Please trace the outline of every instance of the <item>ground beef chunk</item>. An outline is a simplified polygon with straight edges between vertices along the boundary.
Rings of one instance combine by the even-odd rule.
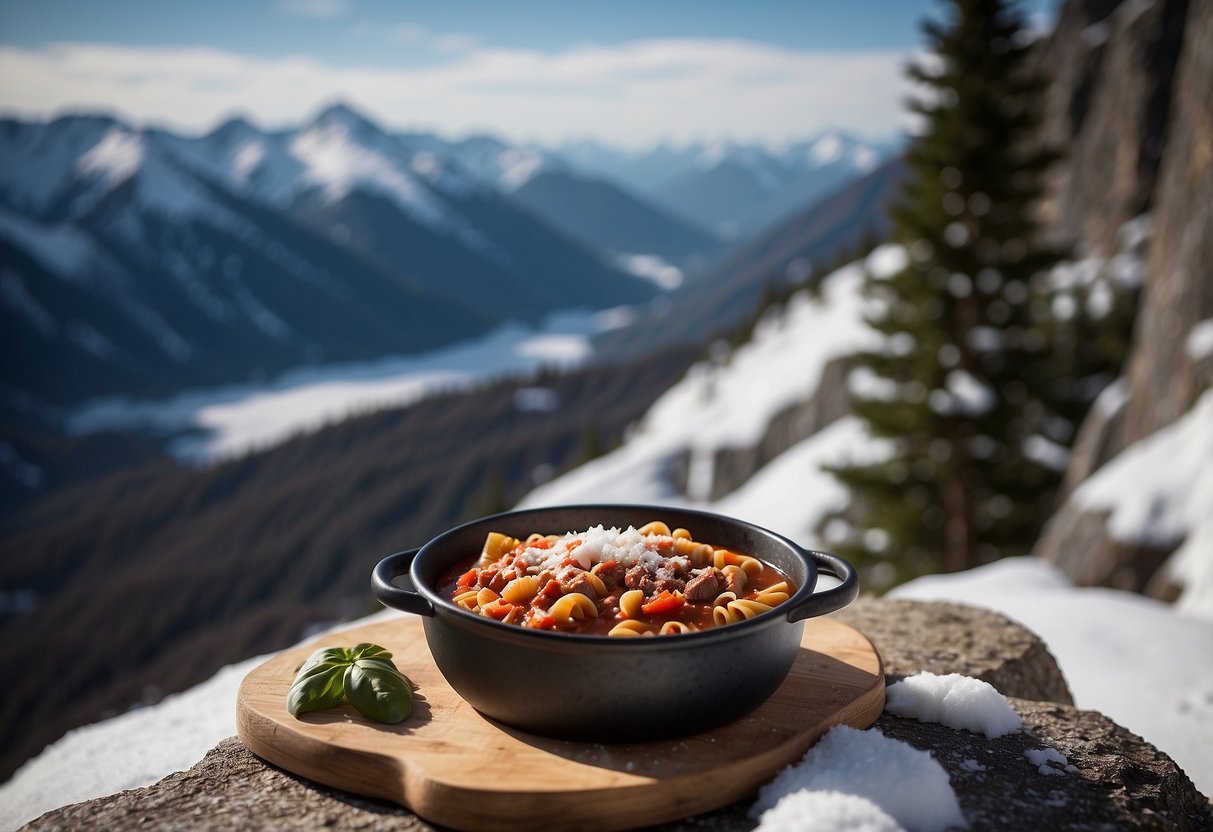
[[[686,585],[684,594],[688,601],[699,603],[705,603],[714,600],[720,593],[720,582],[713,570],[704,570],[701,574],[691,579]]]
[[[740,596],[745,586],[745,579],[735,572],[730,571],[726,573],[720,573],[724,580],[725,591],[732,592]]]
[[[655,582],[655,587],[657,592],[670,591],[668,592],[682,591],[686,585],[686,581],[675,578],[661,578]]]
[[[666,591],[671,592],[684,590],[686,582],[676,575],[676,571],[668,566],[662,566],[657,569],[654,576],[657,591],[660,592]]]
[[[647,580],[651,582],[650,576],[647,570],[644,566],[638,564],[627,571],[625,575],[624,582],[628,589],[640,589],[642,582]]]
[[[597,571],[597,576],[603,581],[609,592],[617,588],[623,580],[622,570],[612,561],[609,566],[604,566]]]
[[[565,593],[569,593],[576,592],[592,599],[596,597],[596,593],[590,580],[584,571],[577,571],[573,576],[560,580]]]

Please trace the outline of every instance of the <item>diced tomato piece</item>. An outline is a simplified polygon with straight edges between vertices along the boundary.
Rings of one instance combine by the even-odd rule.
[[[564,567],[576,565],[580,567],[580,563],[570,555],[566,555],[560,562],[559,566]]]
[[[608,560],[601,563],[601,571],[611,571],[617,567],[617,563],[613,560]]]
[[[540,538],[530,545],[531,548],[542,549],[546,549],[550,548],[552,544],[551,541],[546,538]]]
[[[685,605],[685,598],[667,590],[662,592],[651,601],[641,607],[643,613],[647,615],[660,615],[669,614],[677,611]]]
[[[545,586],[542,591],[542,594],[552,598],[560,597],[564,592],[560,583],[554,579],[551,579]]]
[[[515,609],[515,605],[507,603],[499,603],[490,605],[483,608],[485,613],[492,617],[499,619],[504,619]]]
[[[553,629],[557,623],[554,618],[541,608],[533,607],[526,611],[522,622],[524,626],[536,629]]]
[[[477,570],[473,568],[470,569],[459,578],[456,585],[463,588],[469,587],[475,584],[477,579]]]
[[[580,539],[573,539],[566,544],[566,550],[571,552],[573,550],[582,545],[583,541]]]

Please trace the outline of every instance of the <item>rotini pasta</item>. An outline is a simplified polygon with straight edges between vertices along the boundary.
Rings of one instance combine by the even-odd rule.
[[[747,619],[771,610],[771,606],[752,599],[738,599],[729,601],[724,606],[714,606],[713,611],[713,622],[718,625],[723,625]]]
[[[681,621],[671,620],[664,623],[660,626],[659,634],[664,635],[681,634],[694,631],[692,626]]]
[[[501,593],[501,598],[505,601],[512,604],[521,604],[533,598],[539,588],[539,578],[535,576],[522,576],[515,579],[506,584]]]
[[[625,620],[618,623],[608,631],[608,636],[613,637],[637,637],[651,632],[648,625],[643,622],[635,620]]]
[[[573,592],[562,596],[550,607],[549,614],[558,620],[569,619],[596,618],[598,614],[597,607],[591,599],[581,593]]]
[[[628,619],[638,619],[641,615],[641,608],[644,601],[644,593],[638,589],[624,592],[619,599],[619,609],[621,617]]]

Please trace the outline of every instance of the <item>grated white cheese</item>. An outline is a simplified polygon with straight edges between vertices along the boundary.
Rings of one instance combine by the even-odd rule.
[[[514,561],[526,564],[529,575],[558,570],[566,557],[571,557],[582,569],[589,570],[594,564],[612,561],[626,569],[640,563],[650,572],[676,564],[687,570],[690,566],[689,560],[681,556],[666,558],[660,553],[659,548],[668,549],[673,539],[665,535],[642,535],[633,525],[621,530],[617,527],[606,528],[599,525],[580,532],[569,532],[559,538],[546,548],[528,547]]]

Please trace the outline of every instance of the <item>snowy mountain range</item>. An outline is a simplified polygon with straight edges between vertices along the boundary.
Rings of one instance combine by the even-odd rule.
[[[588,141],[567,143],[556,152],[580,169],[612,178],[677,214],[727,239],[744,238],[801,209],[847,182],[872,170],[898,152],[899,141],[869,142],[844,131],[829,131],[807,140],[778,146],[723,141],[694,143],[681,147],[663,145],[641,152],[622,151]]]
[[[616,154],[584,145],[551,150],[479,136],[454,141],[423,133],[392,133],[340,103],[293,130],[268,131],[237,118],[200,137],[135,127],[104,116],[69,116],[45,123],[0,120],[0,308],[11,348],[1,360],[6,404],[42,412],[110,392],[155,395],[176,389],[260,378],[293,366],[426,350],[474,336],[508,320],[534,320],[562,307],[602,308],[647,300],[715,260],[727,246],[713,229],[751,229],[881,158],[882,149],[834,134],[780,150],[721,144]],[[663,170],[662,186],[640,172]],[[636,194],[627,185],[644,180],[648,193]]]
[[[492,185],[468,175],[455,161],[385,132],[347,108],[336,105],[297,130],[270,133],[237,119],[197,139],[136,128],[106,117],[64,117],[49,123],[0,122],[0,303],[10,349],[1,360],[8,397],[58,405],[107,392],[144,392],[240,380],[299,364],[420,351],[473,336],[506,320],[529,320],[566,307],[601,308],[648,299],[657,291],[651,281],[632,274],[601,248],[555,228]]]

